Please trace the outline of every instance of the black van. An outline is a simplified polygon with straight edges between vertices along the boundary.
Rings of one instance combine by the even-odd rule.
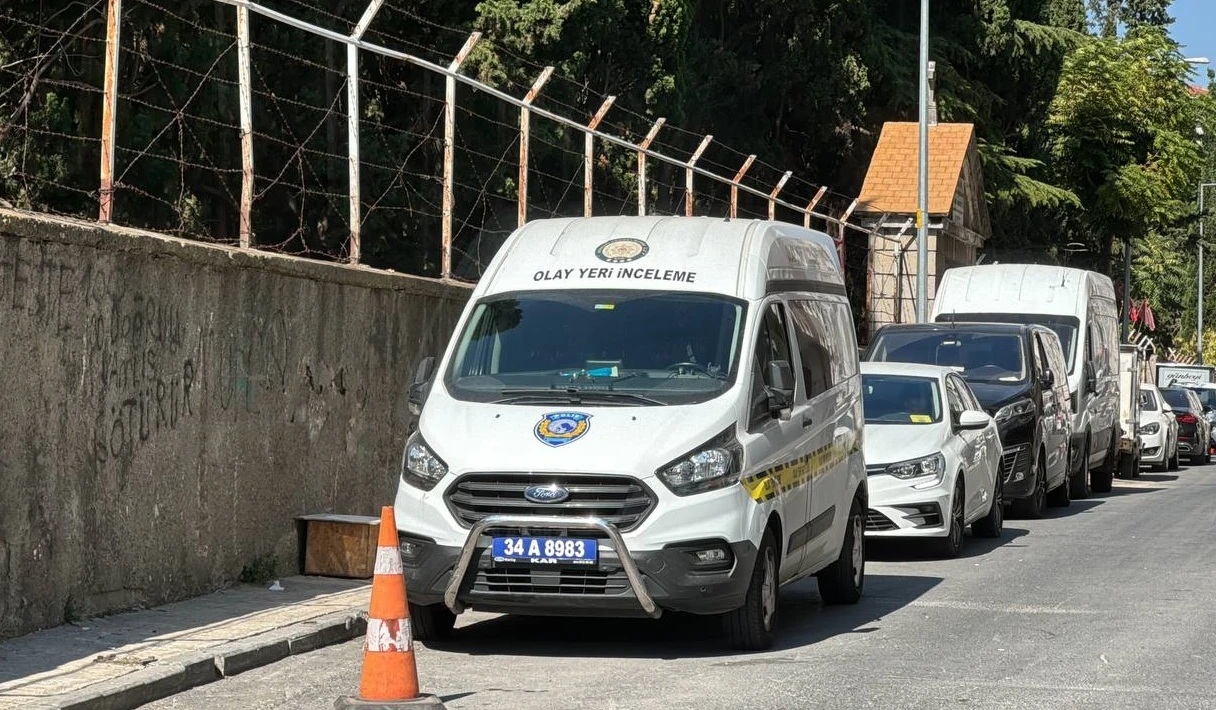
[[[953,367],[960,372],[989,414],[996,420],[1002,441],[1003,496],[1018,514],[1028,517],[1041,517],[1047,504],[1066,506],[1071,502],[1068,483],[1072,413],[1065,361],[1057,335],[1049,327],[1027,324],[979,323],[888,324],[877,332],[868,348],[866,360],[918,363]]]

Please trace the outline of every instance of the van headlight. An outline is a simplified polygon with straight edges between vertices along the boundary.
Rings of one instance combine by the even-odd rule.
[[[419,433],[415,432],[408,440],[403,455],[402,469],[401,474],[403,479],[411,485],[424,491],[432,490],[448,471],[447,465],[429,447]]]
[[[1033,413],[1035,408],[1033,400],[1021,400],[1002,407],[994,416],[994,420],[999,423],[1018,417]]]
[[[1149,435],[1156,434],[1160,431],[1160,424],[1156,422],[1152,422],[1140,428],[1140,433]]]
[[[742,449],[734,437],[733,426],[697,449],[673,461],[656,471],[656,475],[675,495],[684,496],[719,489],[738,482],[742,459]]]
[[[887,474],[902,480],[925,479],[916,481],[920,484],[936,484],[942,480],[945,469],[945,460],[942,454],[938,453],[930,456],[901,462],[888,465],[885,470]]]

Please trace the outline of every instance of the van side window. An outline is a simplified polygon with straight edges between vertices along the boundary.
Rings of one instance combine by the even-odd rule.
[[[759,326],[756,343],[756,354],[753,369],[753,380],[750,422],[749,426],[753,428],[772,418],[768,406],[768,397],[765,387],[773,384],[770,380],[770,363],[781,360],[788,362],[793,366],[784,309],[781,304],[775,302],[768,305]]]
[[[1034,333],[1032,345],[1033,357],[1036,374],[1040,379],[1047,368],[1047,362],[1042,340],[1042,336],[1038,333]]]
[[[834,342],[827,326],[827,321],[832,305],[828,303],[808,300],[790,301],[791,318],[794,325],[801,356],[805,396],[808,400],[830,389],[835,383],[831,346]]]

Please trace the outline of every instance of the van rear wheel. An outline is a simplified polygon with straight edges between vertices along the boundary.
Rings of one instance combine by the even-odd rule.
[[[853,498],[846,527],[845,536],[838,559],[817,574],[819,593],[826,604],[855,604],[861,599],[864,583],[865,556],[864,547],[864,511],[858,498]]]
[[[1089,497],[1092,491],[1090,484],[1088,466],[1088,460],[1090,452],[1088,437],[1075,472],[1070,473],[1069,483],[1070,489],[1070,497],[1073,499],[1083,499]]]
[[[1119,454],[1118,447],[1119,431],[1113,431],[1112,440],[1103,463],[1099,468],[1091,471],[1090,478],[1093,491],[1101,493],[1107,493],[1111,491],[1113,482],[1116,461]]]
[[[766,530],[762,539],[743,605],[723,615],[723,628],[731,647],[740,650],[752,651],[765,650],[771,646],[778,608],[778,568],[776,547],[771,530]]]

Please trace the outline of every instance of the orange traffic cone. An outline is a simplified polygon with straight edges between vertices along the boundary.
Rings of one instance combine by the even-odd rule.
[[[445,708],[436,696],[420,694],[408,608],[406,586],[400,554],[393,506],[384,506],[382,512],[366,636],[359,697],[341,697],[335,703],[335,708],[382,708],[386,710],[397,708]]]

